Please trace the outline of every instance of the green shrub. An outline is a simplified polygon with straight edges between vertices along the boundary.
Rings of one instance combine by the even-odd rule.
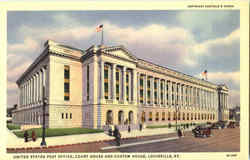
[[[8,123],[7,126],[8,129],[11,130],[15,130],[20,129],[20,125],[12,124],[13,123]]]
[[[99,129],[95,129],[79,128],[46,128],[45,133],[46,137],[62,136],[69,135],[84,134],[95,133],[99,133],[104,132],[103,130]],[[36,134],[37,137],[42,137],[42,128],[34,128],[36,129],[31,129],[27,130],[28,132],[29,137],[31,136],[32,130],[34,130]],[[22,138],[24,137],[24,131],[18,131],[14,132],[15,135]]]

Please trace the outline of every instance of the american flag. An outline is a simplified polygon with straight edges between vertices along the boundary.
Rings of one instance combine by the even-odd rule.
[[[206,81],[207,79],[207,71],[206,69],[203,73],[202,71],[202,76]]]
[[[96,32],[98,32],[102,31],[103,27],[103,23],[102,25],[100,25],[96,28]]]

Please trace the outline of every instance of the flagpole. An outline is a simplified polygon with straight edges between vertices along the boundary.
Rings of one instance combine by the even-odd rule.
[[[103,29],[102,27],[102,32],[101,41],[101,45],[103,45]]]

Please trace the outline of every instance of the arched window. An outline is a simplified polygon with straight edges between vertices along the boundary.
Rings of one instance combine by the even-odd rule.
[[[193,120],[193,113],[191,113],[191,120]]]
[[[183,113],[183,117],[182,117],[184,121],[185,119],[185,113]]]
[[[124,124],[124,115],[123,111],[119,111],[118,114],[118,124]]]
[[[112,124],[113,124],[113,114],[111,110],[108,110],[106,116],[106,123],[107,125]]]
[[[187,113],[187,120],[189,120],[189,113]]]

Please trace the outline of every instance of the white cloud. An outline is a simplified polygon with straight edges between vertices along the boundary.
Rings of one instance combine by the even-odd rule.
[[[7,76],[8,80],[15,81],[21,76],[21,75],[28,67],[32,62],[33,61],[26,61],[22,63],[20,61],[20,65],[19,65],[16,67],[12,69],[7,71]]]
[[[18,88],[16,83],[14,82],[8,81],[7,86],[8,90],[14,90],[12,91],[16,90],[17,92],[17,88]]]
[[[8,44],[8,52],[13,53],[31,53],[35,51],[40,47],[36,40],[34,40],[34,39],[30,37],[26,37],[23,42],[23,43]]]
[[[217,38],[212,40],[208,40],[204,42],[199,44],[199,43],[194,46],[193,49],[194,53],[199,54],[205,54],[210,55],[215,54],[210,52],[209,53],[209,49],[215,46],[223,46],[230,45],[235,41],[237,40],[238,42],[240,39],[240,29],[238,29],[234,31],[229,35],[225,37],[221,38]],[[222,52],[221,54],[223,54]]]
[[[235,85],[239,86],[240,84],[240,73],[239,71],[237,72],[225,72],[227,73],[223,72],[208,72],[208,79],[211,81],[222,83],[229,82],[230,80],[232,84],[233,83]]]

